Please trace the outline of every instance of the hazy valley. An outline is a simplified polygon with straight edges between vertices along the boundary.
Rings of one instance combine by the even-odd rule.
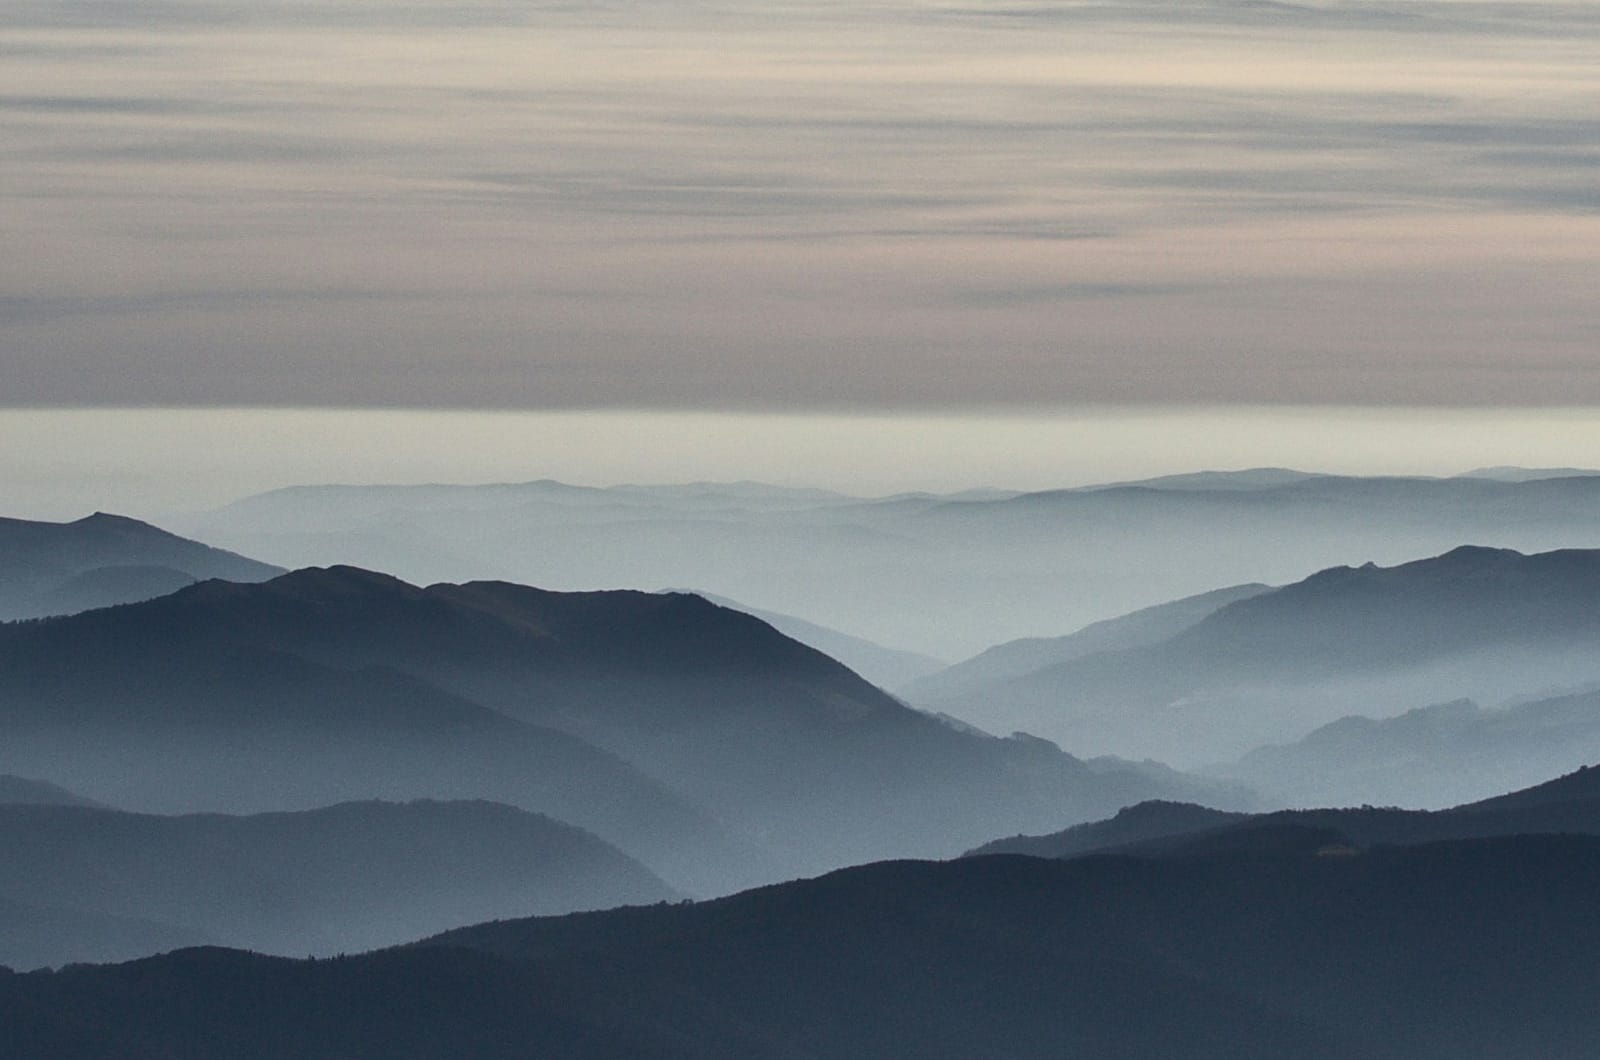
[[[1600,861],[1600,719],[1600,550],[1519,551],[1477,542],[1580,542],[1597,480],[1582,475],[1376,480],[1240,472],[1053,494],[865,500],[750,485],[575,491],[545,483],[516,487],[294,490],[242,502],[196,522],[261,520],[268,557],[290,567],[316,525],[324,565],[287,570],[122,517],[5,525],[0,635],[0,926],[0,965],[134,962],[0,977],[0,1005],[30,1056],[435,1056],[448,1039],[475,1055],[971,1056],[1000,1041],[1009,1055],[1161,1056],[1379,1056],[1584,1055],[1580,917]],[[765,602],[849,597],[841,607],[785,614],[684,590],[574,589],[583,542],[646,586],[707,584],[713,561]],[[909,575],[886,560],[1013,572],[961,607],[875,594]],[[947,621],[952,645],[982,627],[1026,631],[950,665],[894,644],[918,623]],[[382,524],[414,551],[411,575],[459,548],[463,581],[419,584],[376,568],[370,528]],[[513,531],[562,590],[494,579]],[[1395,538],[1455,544],[1408,558],[1282,573],[1323,553],[1395,555]],[[1169,598],[1122,615],[1090,586],[1128,576]],[[385,998],[429,997],[388,1025]],[[1447,985],[1418,986],[1441,961],[1461,968]],[[1222,541],[1274,541],[1216,562]],[[1045,564],[1030,593],[1008,593],[1031,563]],[[1051,591],[1062,595],[1057,618],[1029,626]],[[1077,554],[1076,582],[1041,556]],[[1465,950],[1465,933],[1491,916],[1497,927]],[[1516,968],[1516,989],[1490,989],[1500,967]],[[862,620],[847,633],[823,623],[846,611]],[[420,522],[438,550],[415,553]]]

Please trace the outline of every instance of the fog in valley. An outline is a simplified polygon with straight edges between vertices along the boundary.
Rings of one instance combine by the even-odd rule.
[[[1594,1060],[1600,1028],[1600,315],[1599,9],[1580,0],[1020,0],[1016,3],[681,0],[648,6],[495,0],[12,0],[0,28],[0,820],[0,1053],[8,1060],[1055,1060]]]

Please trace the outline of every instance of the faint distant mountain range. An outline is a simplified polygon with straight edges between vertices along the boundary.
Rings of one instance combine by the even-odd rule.
[[[161,596],[199,580],[218,577],[243,582],[264,580],[283,573],[282,569],[182,538],[137,520],[101,512],[70,523],[53,523],[0,518],[0,621],[70,613]]]
[[[1017,494],[989,491],[862,498],[749,484],[592,488],[549,482],[486,486],[321,486],[275,491],[172,524],[183,531],[289,567],[343,563],[385,570],[413,582],[501,579],[562,589],[683,585],[934,657],[963,659],[1001,641],[1062,635],[1089,623],[1228,585],[1289,583],[1336,564],[1399,563],[1469,542],[1524,551],[1600,546],[1600,475],[1497,470],[1452,478],[1367,478],[1262,469],[1200,473],[1129,483]]]
[[[170,817],[61,806],[0,806],[0,899],[17,907],[68,917],[163,925],[175,936],[291,955],[361,950],[405,940],[465,922],[655,902],[679,897],[644,867],[587,833],[541,816],[486,802],[364,802],[300,812],[237,817],[212,814]],[[131,942],[120,929],[59,931],[44,939],[14,934],[0,929],[0,963],[23,967],[128,957]]]
[[[1600,837],[1494,832],[1504,827],[1546,828],[1581,806],[1593,830],[1596,770],[1529,791],[1439,815],[1347,810],[1255,819],[1128,851],[1062,860],[1012,855],[866,865],[707,902],[478,924],[397,949],[336,961],[294,962],[210,947],[129,964],[0,977],[0,1012],[18,1060],[177,1056],[192,1060],[304,1056],[307,1060],[530,1056],[750,1058],[1186,1057],[1213,1060],[1493,1060],[1513,1056],[1584,1059],[1599,1036],[1600,922],[1591,908],[1600,884]],[[1452,832],[1483,837],[1419,842],[1415,837]]]
[[[0,751],[6,768],[44,773],[122,807],[168,811],[217,807],[249,811],[362,797],[490,797],[595,830],[685,890],[704,893],[889,854],[952,854],[989,835],[1070,814],[1087,818],[1148,797],[1246,799],[1236,788],[1137,765],[1080,761],[1041,739],[998,739],[959,729],[903,705],[841,665],[749,616],[691,596],[635,592],[555,593],[501,582],[416,587],[379,573],[339,568],[298,571],[258,585],[208,581],[148,602],[0,629],[0,714],[13,737]]]
[[[1508,482],[1525,482],[1547,479],[1575,477],[1593,477],[1600,476],[1600,470],[1577,468],[1541,468],[1537,469],[1512,466],[1496,466],[1475,469],[1464,473],[1459,477],[1489,479]]]
[[[1268,592],[1271,586],[1251,584],[1219,589],[1094,623],[1075,633],[1055,638],[1029,638],[997,645],[968,660],[913,681],[898,690],[914,703],[938,704],[978,693],[991,684],[1019,677],[1101,652],[1133,649],[1158,643],[1188,628],[1228,604]]]
[[[1528,556],[1509,550],[1462,546],[1438,557],[1385,568],[1370,565],[1327,569],[1298,583],[1233,601],[1159,643],[1086,655],[1023,674],[973,686],[945,699],[920,699],[920,704],[990,728],[1036,731],[1069,746],[1192,763],[1237,755],[1264,741],[1292,739],[1353,709],[1404,711],[1411,704],[1464,695],[1493,699],[1600,679],[1600,659],[1592,650],[1600,630],[1600,551],[1567,550]]]
[[[1600,691],[1589,691],[1484,708],[1468,699],[1416,708],[1394,717],[1348,716],[1327,724],[1294,743],[1258,748],[1231,765],[1216,767],[1217,774],[1245,781],[1278,799],[1301,804],[1345,804],[1361,802],[1427,807],[1446,806],[1483,795],[1487,791],[1511,788],[1600,759]]]

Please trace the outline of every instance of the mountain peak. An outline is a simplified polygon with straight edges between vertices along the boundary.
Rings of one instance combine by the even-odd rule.
[[[84,526],[134,526],[165,533],[150,524],[128,516],[102,511],[97,511],[76,521],[71,525]]]

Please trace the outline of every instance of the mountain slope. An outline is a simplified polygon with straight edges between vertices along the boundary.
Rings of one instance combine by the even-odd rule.
[[[1319,856],[1290,849],[1246,850],[1158,860],[1106,857],[1061,861],[1013,857],[875,864],[705,903],[489,924],[452,932],[414,947],[337,961],[291,962],[220,950],[193,950],[127,965],[0,978],[0,1016],[49,1047],[18,1052],[19,1060],[115,1055],[342,1058],[553,1055],[832,1058],[859,1057],[1153,1057],[1471,1060],[1530,1055],[1566,1060],[1591,1056],[1600,1016],[1591,1000],[1600,985],[1600,924],[1590,909],[1600,878],[1600,839],[1528,836]]]
[[[12,901],[100,916],[163,923],[190,936],[252,949],[290,954],[370,949],[464,922],[667,900],[678,896],[642,866],[590,834],[541,816],[486,802],[366,802],[298,812],[248,816],[196,815],[167,817],[68,807],[0,806],[0,895]],[[45,963],[117,957],[119,950],[85,952],[82,944],[62,946],[44,958]],[[0,964],[39,960],[45,949],[37,940],[20,954],[9,939],[0,938]]]
[[[1463,694],[1491,698],[1600,678],[1600,665],[1591,649],[1600,627],[1600,551],[1568,550],[1526,556],[1511,550],[1461,547],[1443,555],[1391,567],[1331,568],[1291,585],[1229,604],[1165,641],[1144,648],[1100,653],[991,685],[929,706],[984,725],[1023,727],[1083,748],[1192,764],[1236,755],[1267,740],[1291,739],[1360,705],[1393,704],[1394,711]]]
[[[606,751],[565,732],[516,721],[410,674],[373,664],[342,668],[269,647],[190,614],[181,598],[207,590],[203,584],[167,598],[55,619],[0,627],[0,716],[9,737],[0,748],[0,768],[49,774],[88,796],[125,808],[166,813],[216,809],[239,812],[305,808],[358,798],[492,798],[586,827],[650,864],[682,888],[702,893],[768,878],[775,869],[754,844],[735,836],[689,802]]]
[[[0,518],[0,621],[64,613],[161,596],[194,581],[210,578],[226,578],[238,581],[261,581],[283,572],[278,568],[192,541],[130,518],[100,513],[66,524]]]
[[[719,606],[749,614],[761,620],[789,638],[811,647],[836,660],[878,687],[893,690],[944,669],[944,663],[930,656],[889,647],[790,615],[755,608],[717,595],[689,590],[667,590],[693,593]]]
[[[1586,766],[1560,777],[1514,792],[1437,811],[1407,810],[1393,807],[1315,808],[1252,814],[1223,812],[1196,805],[1155,802],[1128,807],[1109,820],[1075,825],[1053,834],[998,839],[970,852],[968,856],[1011,853],[1059,859],[1104,854],[1172,857],[1281,842],[1313,849],[1332,844],[1363,846],[1469,840],[1536,834],[1575,834],[1600,836],[1600,768]]]
[[[261,584],[205,582],[159,600],[0,631],[0,686],[15,724],[58,725],[73,710],[86,721],[110,714],[163,717],[186,728],[308,724],[372,734],[396,725],[422,729],[414,742],[472,740],[472,753],[511,767],[516,758],[488,728],[513,724],[479,704],[537,728],[553,746],[552,729],[605,749],[777,852],[790,873],[898,854],[953,854],[986,837],[1071,815],[1095,816],[1147,797],[1240,797],[1201,782],[1134,767],[1089,766],[1041,740],[1003,740],[959,730],[907,707],[828,657],[781,635],[759,620],[691,596],[635,592],[557,593],[499,582],[417,587],[373,572],[334,568],[296,572]],[[543,783],[544,803],[508,787],[476,792],[534,808],[594,829],[662,871],[672,839],[621,830],[618,818],[598,819],[590,801],[619,802],[602,776],[569,766]],[[471,755],[462,751],[454,777],[467,777]],[[97,665],[87,673],[80,661],[87,650]],[[227,688],[227,696],[207,696],[211,683]],[[466,795],[458,783],[442,794]],[[122,796],[117,805],[147,806]],[[374,783],[376,766],[359,779]],[[690,865],[707,859],[686,851]]]
[[[1600,692],[1591,691],[1485,708],[1467,699],[1421,707],[1388,719],[1349,715],[1317,729],[1296,742],[1258,748],[1216,771],[1293,802],[1331,804],[1366,802],[1424,807],[1448,806],[1528,784],[1600,759]]]
[[[997,645],[972,658],[912,682],[900,691],[911,701],[934,706],[979,692],[986,686],[1015,678],[1101,652],[1127,650],[1158,643],[1188,628],[1230,603],[1267,593],[1272,587],[1254,583],[1214,590],[1098,622],[1066,636],[1050,638],[1028,638]]]

